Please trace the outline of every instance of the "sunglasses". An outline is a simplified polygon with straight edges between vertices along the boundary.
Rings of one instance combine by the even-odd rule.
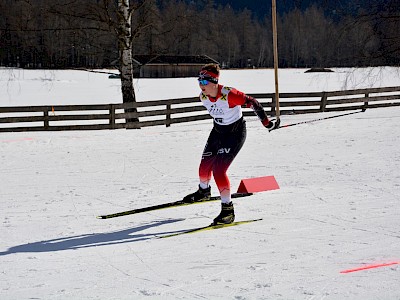
[[[203,79],[198,79],[199,84],[202,85],[207,85],[211,82],[210,81]]]

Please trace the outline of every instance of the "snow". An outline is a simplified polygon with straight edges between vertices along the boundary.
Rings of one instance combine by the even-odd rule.
[[[71,104],[121,103],[120,86],[120,79],[108,79],[109,73],[116,73],[116,70],[97,70],[91,72],[76,70],[28,70],[22,69],[0,68],[0,106],[58,105]],[[359,68],[355,69],[337,68],[331,68],[336,72],[330,73],[305,73],[306,69],[283,69],[279,71],[279,80],[280,92],[311,92],[332,91],[376,87],[387,87],[400,85],[400,68],[390,67],[382,67],[378,68]],[[138,101],[158,100],[193,97],[199,94],[198,82],[192,78],[182,78],[178,79],[134,79],[135,91]],[[252,69],[248,70],[221,70],[221,82],[237,88],[247,93],[275,93],[274,74],[274,69]]]
[[[236,189],[243,178],[274,175],[281,188],[234,200],[237,220],[264,218],[260,222],[164,239],[156,239],[162,235],[209,224],[221,209],[218,202],[169,209],[105,220],[96,219],[97,215],[127,210],[177,200],[197,187],[197,170],[202,150],[212,124],[208,121],[134,130],[4,133],[0,135],[1,188],[0,275],[0,299],[327,299],[400,299],[400,228],[399,207],[400,183],[400,107],[367,110],[362,113],[280,129],[270,133],[261,126],[256,117],[247,119],[248,135],[245,145],[229,170],[232,188]],[[109,80],[107,74],[72,71],[15,70],[1,69],[1,106],[56,104],[118,103],[120,98],[118,80]],[[304,70],[280,70],[281,92],[334,90],[352,88],[400,85],[397,68],[363,70],[341,70],[326,74],[303,74]],[[193,78],[181,79],[149,79],[136,81],[139,101],[198,95],[198,88]],[[273,92],[272,70],[223,71],[221,80],[247,92]],[[329,114],[282,116],[284,124],[320,118]],[[393,262],[397,264],[344,274],[344,270]],[[218,190],[213,182],[213,195]]]

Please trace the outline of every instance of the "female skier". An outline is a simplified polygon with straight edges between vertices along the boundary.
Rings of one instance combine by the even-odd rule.
[[[233,88],[218,84],[220,70],[218,64],[208,64],[203,66],[199,73],[198,80],[201,90],[200,99],[214,120],[214,125],[211,131],[204,149],[201,162],[199,168],[199,175],[200,183],[197,191],[184,197],[182,201],[191,203],[211,198],[211,192],[210,182],[212,174],[220,193],[222,209],[220,213],[214,220],[212,225],[233,223],[235,217],[233,204],[231,200],[230,182],[227,176],[227,170],[230,165],[244,144],[246,137],[246,125],[242,115],[241,105],[245,105],[251,107],[260,120],[263,125],[270,131],[279,127],[279,118],[269,120],[266,115],[262,106],[256,99],[245,94]]]

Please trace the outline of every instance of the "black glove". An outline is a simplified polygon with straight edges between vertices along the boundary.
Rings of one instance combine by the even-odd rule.
[[[279,118],[274,119],[276,118],[269,120],[269,123],[266,125],[264,126],[270,131],[275,130],[275,129],[279,128],[280,124],[280,120]]]

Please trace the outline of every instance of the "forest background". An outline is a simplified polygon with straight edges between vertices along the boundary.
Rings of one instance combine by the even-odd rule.
[[[271,1],[202,1],[157,0],[131,1],[133,10],[132,22],[133,54],[206,55],[220,62],[224,68],[273,67]],[[283,0],[277,2],[279,63],[280,67],[323,67],[396,66],[400,64],[400,0],[356,0],[352,1],[336,0]],[[115,66],[118,59],[116,10],[117,0],[0,0],[0,66],[34,68],[109,68]]]

